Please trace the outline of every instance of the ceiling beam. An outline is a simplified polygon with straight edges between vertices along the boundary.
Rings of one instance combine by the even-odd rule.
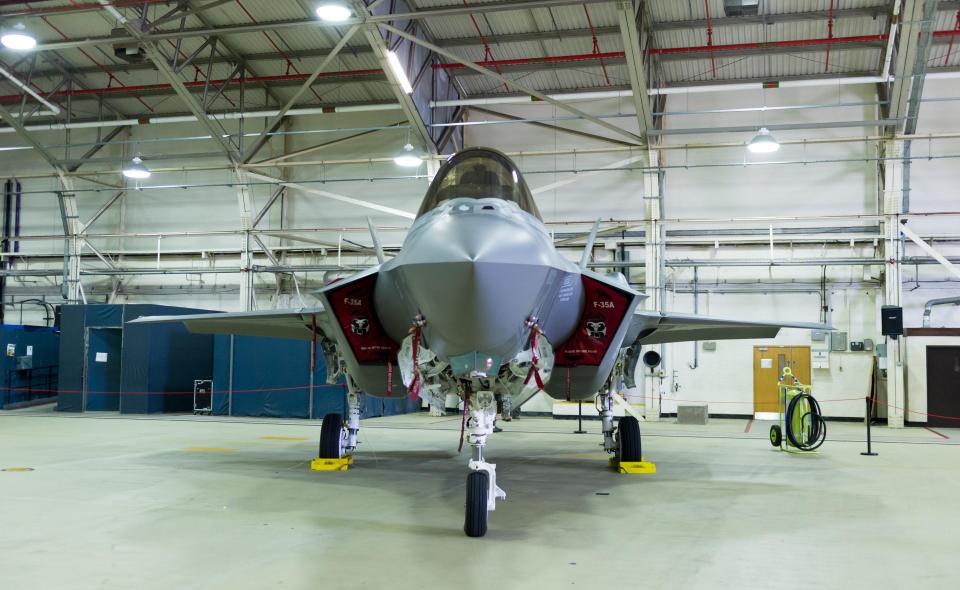
[[[234,62],[238,64],[252,76],[256,77],[261,75],[251,67],[248,59],[244,56],[228,41],[219,37],[216,37],[217,46],[224,48]],[[195,11],[194,15],[206,28],[211,26],[205,15],[202,12],[211,6],[212,2]],[[273,100],[275,104],[280,104],[281,100],[267,85],[265,88],[266,95]],[[186,0],[186,6],[191,7],[190,1]]]
[[[619,36],[620,31],[618,26],[597,26],[592,32],[589,28],[546,31],[540,31],[483,35],[489,45],[512,43],[548,41],[548,40],[559,41],[571,39],[592,38],[594,32],[597,37],[614,36]],[[439,39],[435,39],[435,44],[445,48],[483,45],[478,36],[473,36]]]
[[[446,50],[390,25],[381,23],[380,27],[408,40],[450,60],[461,64],[472,70],[498,80],[516,89],[554,105],[558,108],[584,118],[610,131],[642,144],[645,140],[638,135],[598,118],[559,100],[554,99],[515,80],[511,80],[496,72],[478,65],[470,61],[460,57]]]
[[[371,16],[365,19],[353,18],[343,22],[335,23],[314,19],[295,19],[218,27],[209,27],[189,29],[182,31],[158,31],[118,37],[105,36],[38,44],[33,51],[40,51],[135,42],[139,40],[159,41],[158,40],[245,33],[265,31],[277,31],[294,28],[328,28],[358,24],[417,20],[430,18],[441,19],[459,15],[467,16],[471,14],[525,10],[563,6],[589,4],[608,4],[613,0],[506,0],[477,5],[461,6],[453,6]]]
[[[818,10],[801,12],[766,14],[751,16],[725,17],[711,18],[711,26],[715,28],[719,27],[753,25],[770,25],[778,23],[820,20],[827,21],[830,17],[830,10]],[[834,20],[849,18],[875,18],[886,17],[890,11],[889,2],[882,2],[875,5],[864,7],[833,10],[833,16]],[[656,22],[651,25],[654,32],[690,29],[704,29],[707,25],[706,19],[689,19],[672,21]]]
[[[359,30],[360,26],[352,26],[346,32],[322,62],[294,93],[276,115],[267,122],[264,129],[256,139],[253,144],[243,155],[243,163],[249,163],[268,141],[271,135],[280,127],[288,111],[295,106],[300,97],[309,90],[317,79],[336,57],[340,51],[344,48],[351,37]]]
[[[437,154],[438,150],[425,120],[412,96],[403,90],[400,80],[389,63],[387,55],[389,51],[383,35],[377,25],[364,25],[364,34],[380,66],[387,78],[391,89],[411,127],[419,138],[420,147],[432,154]],[[393,51],[397,56],[408,82],[416,91],[420,86],[418,70],[426,67],[429,71],[429,64],[417,63],[417,54],[410,38],[420,40],[417,36],[411,34],[393,47]],[[368,21],[375,17],[360,0],[354,0],[354,11]],[[426,83],[430,83],[429,78]]]
[[[632,98],[638,123],[640,135],[646,141],[649,132],[653,127],[653,119],[651,106],[647,91],[647,77],[644,62],[644,56],[640,44],[640,37],[637,26],[637,8],[632,0],[617,0],[617,15],[632,93]]]

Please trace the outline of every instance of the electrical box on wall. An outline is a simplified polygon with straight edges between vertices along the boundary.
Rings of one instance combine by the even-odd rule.
[[[833,331],[830,336],[831,350],[838,352],[847,351],[847,332]]]
[[[828,332],[823,330],[812,330],[811,333],[811,341],[816,342],[824,342],[827,340],[827,336]]]
[[[702,347],[704,351],[715,351],[717,346],[716,342],[714,341],[704,341]]]
[[[812,369],[829,369],[829,351],[823,350],[812,350]]]

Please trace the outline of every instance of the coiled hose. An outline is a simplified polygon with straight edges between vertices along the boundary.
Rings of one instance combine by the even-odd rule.
[[[797,394],[790,400],[785,417],[786,437],[790,444],[799,450],[811,451],[820,447],[826,439],[826,424],[821,412],[819,404],[815,398],[807,394]],[[800,432],[794,432],[794,416],[800,407],[807,411],[799,418]],[[806,401],[805,405],[801,406],[802,401]]]

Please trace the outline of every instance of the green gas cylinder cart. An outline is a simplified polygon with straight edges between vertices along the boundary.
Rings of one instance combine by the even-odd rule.
[[[802,384],[787,366],[778,381],[779,395],[779,411],[777,424],[772,425],[770,429],[770,441],[773,446],[789,452],[812,452],[822,445],[826,437],[826,426],[819,404],[812,394],[812,385]]]

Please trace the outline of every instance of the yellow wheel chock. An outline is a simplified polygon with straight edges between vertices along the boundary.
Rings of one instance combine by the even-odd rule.
[[[618,461],[616,457],[611,457],[609,460],[610,467],[617,470],[620,474],[656,474],[656,464],[643,460],[635,462],[624,462]]]
[[[311,470],[318,471],[344,471],[348,470],[349,466],[353,464],[353,459],[352,455],[346,455],[338,459],[320,458],[313,459],[311,462]]]

